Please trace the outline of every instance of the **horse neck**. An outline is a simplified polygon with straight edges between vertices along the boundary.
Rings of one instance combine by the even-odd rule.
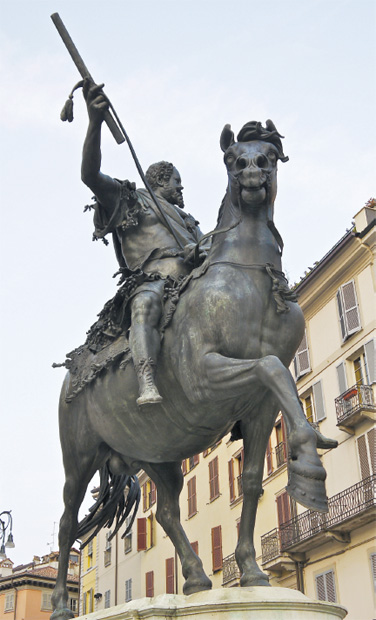
[[[243,264],[261,264],[272,263],[277,269],[281,269],[281,260],[279,248],[275,238],[268,225],[268,221],[272,216],[273,208],[262,207],[256,209],[240,210],[238,206],[232,203],[228,191],[221,208],[221,216],[216,231],[209,257],[210,262],[225,261]],[[222,229],[226,232],[217,232]]]

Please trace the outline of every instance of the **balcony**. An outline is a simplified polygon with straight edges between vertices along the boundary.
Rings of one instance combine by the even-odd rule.
[[[223,559],[223,563],[222,572],[223,578],[222,585],[229,587],[239,584],[240,572],[235,559],[235,555],[234,553],[224,558]]]
[[[284,441],[283,441],[276,445],[275,450],[277,468],[281,467],[286,461],[287,454],[286,445]]]
[[[337,426],[341,427],[345,430],[355,426],[359,421],[365,417],[375,421],[376,417],[376,409],[372,386],[368,385],[355,385],[335,399],[336,412],[337,416]]]
[[[329,539],[334,539],[340,542],[348,542],[351,531],[374,520],[376,511],[376,474],[339,493],[328,500],[329,513],[325,514],[308,510],[269,532],[261,537],[262,553],[262,565],[267,564],[270,570],[276,568],[288,558],[286,552],[295,554],[304,552],[325,542]]]

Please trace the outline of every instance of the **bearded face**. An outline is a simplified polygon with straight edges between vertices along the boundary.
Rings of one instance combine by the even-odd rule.
[[[182,193],[183,187],[181,183],[180,175],[176,168],[173,168],[173,172],[168,181],[164,180],[159,190],[161,196],[171,204],[176,205],[183,209],[184,207],[184,202]]]

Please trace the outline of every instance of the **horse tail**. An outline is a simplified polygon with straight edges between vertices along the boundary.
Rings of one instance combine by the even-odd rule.
[[[110,528],[115,521],[114,529],[109,537],[109,541],[114,537],[121,527],[128,516],[133,512],[128,526],[122,536],[123,539],[131,529],[135,519],[140,500],[141,492],[139,483],[137,477],[123,474],[117,475],[111,473],[108,462],[99,470],[100,478],[100,484],[97,497],[95,503],[89,510],[89,514],[85,516],[78,526],[77,539],[81,538],[88,533],[91,532],[89,537],[81,545],[81,550],[94,538],[103,527]]]

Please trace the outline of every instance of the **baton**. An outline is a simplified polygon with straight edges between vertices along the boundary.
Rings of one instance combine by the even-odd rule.
[[[53,13],[51,18],[63,41],[73,61],[82,77],[83,78],[88,78],[94,81],[66,28],[58,13]],[[112,115],[110,110],[106,110],[104,113],[104,119],[113,136],[118,144],[124,143],[125,138]]]

